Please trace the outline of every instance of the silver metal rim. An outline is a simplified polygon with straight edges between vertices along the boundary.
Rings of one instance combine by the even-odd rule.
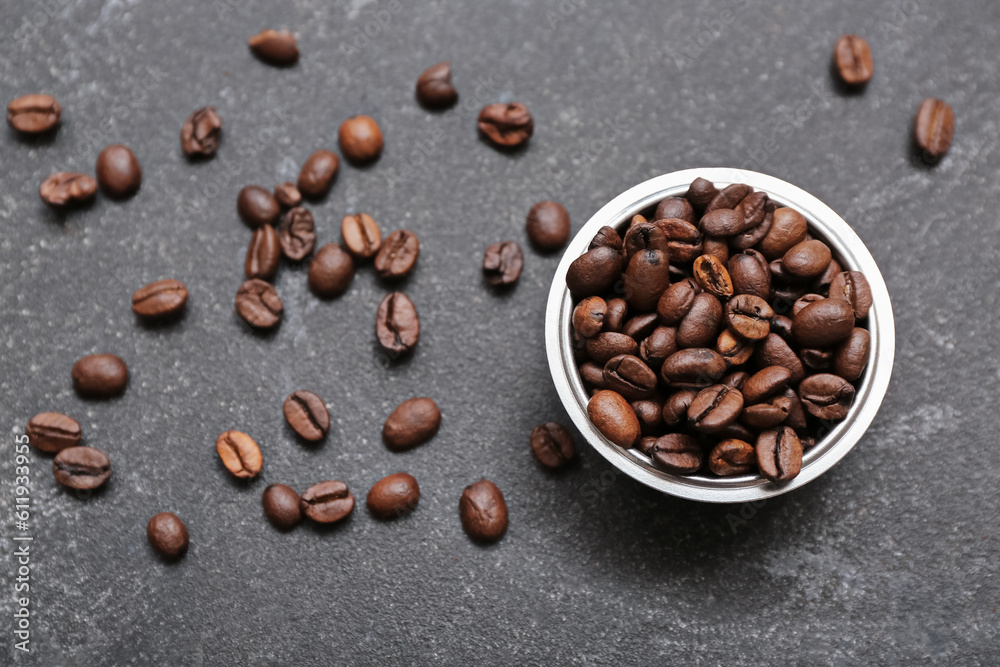
[[[591,446],[622,472],[647,486],[675,496],[704,502],[733,503],[761,500],[779,495],[800,487],[817,478],[836,464],[856,445],[872,422],[886,393],[892,371],[895,340],[891,302],[884,280],[872,256],[860,238],[840,216],[814,196],[787,182],[758,172],[729,168],[702,168],[678,171],[655,177],[628,190],[612,200],[594,215],[570,242],[555,273],[547,304],[545,330],[546,351],[553,382],[564,406],[576,427]],[[668,196],[683,194],[696,177],[706,178],[720,187],[740,181],[766,193],[777,202],[798,209],[809,222],[811,232],[827,241],[846,269],[863,271],[871,286],[873,303],[868,320],[871,342],[870,361],[858,389],[854,404],[845,419],[834,426],[805,456],[800,474],[788,484],[777,485],[755,476],[719,478],[706,475],[680,476],[667,473],[654,467],[646,456],[634,450],[625,450],[610,442],[591,424],[587,415],[588,396],[572,358],[571,328],[572,302],[565,280],[567,271],[573,260],[585,252],[597,230],[606,225],[614,227]]]

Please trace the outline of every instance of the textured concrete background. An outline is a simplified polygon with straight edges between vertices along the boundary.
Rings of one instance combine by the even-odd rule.
[[[1000,4],[993,2],[639,1],[616,7],[581,0],[500,2],[138,1],[1,2],[0,98],[44,90],[63,103],[63,126],[52,141],[25,142],[0,129],[0,437],[2,661],[30,664],[804,664],[995,664],[1000,639],[998,413],[998,143]],[[483,287],[479,266],[483,248],[493,240],[524,239],[523,218],[532,202],[548,196],[565,202],[577,228],[610,197],[656,174],[705,164],[763,170],[813,192],[852,223],[880,264],[894,300],[898,337],[894,384],[868,436],[832,472],[798,492],[755,506],[703,506],[659,495],[619,476],[586,447],[576,468],[558,476],[544,473],[528,454],[527,433],[540,420],[566,419],[549,380],[542,344],[544,298],[558,258],[529,252],[520,286],[500,297]],[[364,268],[345,297],[322,303],[308,293],[304,271],[283,267],[277,281],[287,318],[271,338],[242,330],[232,312],[249,233],[235,215],[235,197],[242,185],[293,179],[307,154],[334,145],[339,121],[354,113],[371,113],[384,128],[386,153],[364,171],[345,165],[329,198],[314,208],[321,242],[335,241],[345,212],[367,210],[388,230],[408,226],[422,238],[419,268],[405,286],[420,310],[424,335],[414,358],[386,369],[380,365],[372,334],[375,309],[386,289]],[[33,413],[65,411],[84,425],[86,443],[110,453],[115,473],[105,491],[83,498],[56,488],[46,457],[31,453],[31,655],[13,651],[13,442]],[[300,490],[328,477],[345,480],[360,499],[378,478],[403,469],[417,476],[424,496],[413,516],[379,524],[360,506],[348,523],[328,531],[305,525],[283,535],[267,525],[258,500],[267,482],[285,482]],[[61,216],[44,209],[37,184],[54,169],[91,172],[98,150],[112,141],[132,146],[145,171],[137,197]],[[456,509],[462,487],[484,475],[499,484],[510,506],[510,531],[497,546],[477,547],[462,533]],[[398,402],[415,394],[434,397],[445,416],[435,440],[408,454],[390,454],[379,441],[381,422]],[[931,94],[951,102],[959,119],[955,144],[943,163],[930,170],[909,157],[909,128],[917,103]],[[502,155],[477,139],[474,117],[482,103],[524,100],[536,117],[536,134],[526,152]],[[71,392],[70,365],[83,354],[106,351],[128,360],[133,382],[120,400],[84,403]],[[182,279],[192,292],[188,317],[167,329],[138,326],[128,307],[133,289],[164,276]],[[852,30],[872,41],[878,72],[863,95],[846,95],[829,77],[832,42]],[[327,399],[335,422],[329,442],[315,449],[296,442],[280,417],[282,399],[302,387]],[[228,427],[246,430],[263,445],[265,476],[252,484],[234,484],[217,463],[213,439]],[[189,165],[179,153],[178,128],[193,108],[215,104],[226,123],[223,146],[215,160]],[[450,58],[463,107],[431,114],[413,102],[413,84],[424,66]],[[151,514],[174,510],[189,526],[192,547],[183,562],[166,566],[148,548],[143,529]],[[289,71],[270,68],[251,58],[245,40],[266,26],[297,31],[302,61]]]

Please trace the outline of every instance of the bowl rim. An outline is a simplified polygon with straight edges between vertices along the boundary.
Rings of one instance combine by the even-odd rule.
[[[584,439],[615,467],[637,481],[665,493],[692,500],[716,503],[736,503],[762,500],[784,494],[815,479],[837,464],[859,441],[873,421],[888,388],[893,366],[895,339],[893,313],[889,293],[874,258],[856,232],[837,213],[813,195],[779,178],[739,168],[708,167],[680,170],[654,177],[623,192],[598,210],[569,242],[553,277],[546,308],[545,331],[546,353],[551,375],[562,404]],[[794,208],[807,218],[810,232],[824,238],[845,270],[863,271],[871,287],[873,303],[867,318],[871,340],[869,363],[857,389],[855,400],[846,418],[832,426],[805,455],[801,473],[787,484],[776,484],[754,475],[721,478],[707,475],[679,476],[657,469],[636,449],[625,450],[609,441],[591,424],[586,411],[589,398],[573,361],[571,321],[573,306],[565,278],[570,264],[586,251],[594,235],[604,225],[615,227],[664,198],[685,193],[693,180],[702,176],[720,188],[739,182],[765,192],[780,204]]]

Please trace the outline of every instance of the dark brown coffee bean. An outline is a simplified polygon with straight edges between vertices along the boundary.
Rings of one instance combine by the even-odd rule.
[[[714,295],[707,292],[702,292],[696,296],[691,308],[680,323],[677,330],[676,341],[678,346],[682,348],[703,347],[711,347],[716,339],[718,330],[723,318],[723,308],[719,300]]]
[[[749,294],[738,294],[728,301],[725,311],[726,322],[731,329],[740,336],[748,340],[762,340],[770,333],[770,321],[775,313],[765,300],[757,296]]]
[[[728,270],[733,286],[734,293],[752,295],[764,300],[769,300],[771,296],[771,276],[768,263],[762,254],[754,250],[750,249],[732,256],[728,263]]]
[[[687,412],[698,392],[687,389],[683,389],[672,394],[664,403],[661,416],[665,424],[669,426],[678,426],[687,419]]]
[[[746,382],[742,390],[745,403],[749,406],[763,401],[772,395],[783,390],[790,380],[791,371],[783,366],[775,365],[761,369],[750,377]]]
[[[338,132],[338,139],[341,150],[346,158],[353,163],[362,164],[371,162],[378,159],[383,149],[383,137],[379,126],[374,119],[366,115],[356,115],[345,120],[341,125]]]
[[[699,222],[699,229],[707,235],[721,237],[731,236],[740,233],[743,229],[744,219],[742,213],[734,209],[726,208],[716,209],[704,215]]]
[[[755,447],[758,468],[763,476],[769,480],[776,483],[788,482],[799,474],[802,464],[802,446],[798,437],[792,429],[787,427],[780,427],[775,429],[765,431],[758,437]]]
[[[54,457],[52,469],[56,480],[60,485],[79,490],[86,490],[98,488],[105,483],[111,474],[110,462],[106,454],[94,448],[77,446],[63,449]]]
[[[416,234],[408,230],[396,230],[386,237],[375,257],[374,266],[379,277],[386,280],[399,280],[410,274],[416,265],[420,250],[419,241]]]
[[[737,335],[731,329],[725,329],[719,335],[715,342],[715,349],[724,359],[728,368],[741,365],[747,362],[754,352],[754,342]]]
[[[605,246],[599,246],[588,251],[573,261],[567,272],[566,282],[574,298],[605,294],[621,278],[622,268],[622,258],[618,250]]]
[[[673,327],[659,326],[640,343],[639,350],[639,355],[651,368],[656,369],[660,368],[665,360],[678,350],[677,339],[677,329]]]
[[[587,250],[591,250],[598,247],[608,247],[613,249],[617,252],[620,252],[623,246],[623,241],[621,237],[615,229],[608,226],[604,226],[596,233]]]
[[[124,392],[129,382],[129,371],[124,361],[119,357],[113,354],[94,354],[80,358],[72,367],[72,377],[74,390],[82,397],[91,398],[107,398],[117,396]]]
[[[346,249],[356,257],[363,259],[374,257],[380,249],[382,244],[382,235],[381,230],[376,221],[369,215],[365,213],[349,214],[343,218],[341,224],[341,233]]]
[[[438,432],[441,422],[441,412],[436,403],[430,398],[422,397],[409,399],[398,405],[385,422],[382,431],[382,438],[387,447],[394,451],[404,451],[410,449],[426,442]]]
[[[756,471],[756,454],[753,446],[745,441],[737,439],[725,439],[716,444],[710,452],[708,458],[709,469],[715,474],[721,476],[730,476],[750,474]]]
[[[826,349],[802,348],[799,352],[800,359],[805,367],[815,371],[828,369],[832,365],[833,355],[832,350]]]
[[[662,433],[662,403],[652,396],[652,398],[633,401],[630,404],[640,423],[641,433],[645,434]]]
[[[317,395],[309,391],[301,390],[294,392],[285,399],[282,410],[285,420],[295,433],[303,439],[312,442],[318,442],[325,438],[330,428],[330,416],[324,401]]]
[[[449,61],[442,61],[425,69],[418,78],[416,86],[416,96],[420,103],[426,107],[434,109],[441,109],[453,106],[458,101],[458,94],[452,82],[452,69]]]
[[[845,379],[836,375],[825,373],[820,373],[805,378],[799,386],[799,397],[805,409],[815,417],[825,420],[840,420],[844,419],[853,403],[855,392],[854,387]]]
[[[97,181],[93,178],[83,174],[68,172],[56,172],[47,177],[42,183],[39,189],[40,198],[48,205],[55,208],[78,205],[85,203],[92,200],[97,191]]]
[[[343,250],[339,244],[329,242],[318,251],[309,267],[308,278],[309,286],[313,293],[322,298],[336,298],[346,292],[354,277],[354,262],[350,254]]]
[[[735,209],[737,205],[753,191],[751,187],[747,185],[739,183],[735,183],[723,188],[707,205],[705,211],[706,214],[715,210],[722,209]]]
[[[621,332],[628,312],[628,306],[624,299],[618,298],[607,300],[607,310],[604,323],[604,331],[609,332]]]
[[[353,512],[355,501],[353,496],[345,483],[339,480],[323,481],[312,486],[301,495],[300,506],[305,516],[318,523],[329,524],[337,522],[346,518]]]
[[[180,135],[181,147],[185,155],[189,157],[211,157],[217,152],[221,141],[222,121],[215,108],[210,106],[199,109],[192,113],[183,124]]]
[[[605,315],[607,311],[607,304],[603,298],[594,296],[584,299],[575,307],[572,320],[574,331],[583,338],[592,338],[600,333],[604,324]]]
[[[251,479],[257,476],[262,470],[263,458],[258,445],[251,437],[241,431],[230,430],[221,434],[216,441],[216,451],[225,468],[234,476],[241,479]]]
[[[799,312],[807,306],[811,304],[824,299],[823,295],[812,293],[808,294],[805,294],[794,302],[791,312],[793,317]]]
[[[652,310],[656,307],[661,295],[670,284],[669,262],[666,252],[658,250],[644,250],[634,254],[629,262],[623,278],[624,293],[625,299],[630,308],[640,311]]]
[[[492,243],[485,251],[482,266],[483,273],[487,284],[496,287],[506,287],[516,284],[522,271],[524,262],[523,253],[519,245],[513,241]]]
[[[326,196],[335,182],[339,171],[339,157],[330,150],[321,149],[313,153],[306,161],[300,171],[297,181],[297,188],[302,196],[314,200],[320,199]]]
[[[152,517],[147,524],[147,538],[150,545],[161,557],[171,560],[181,558],[189,548],[189,536],[187,528],[181,519],[171,512],[162,512]]]
[[[77,421],[66,415],[59,413],[44,412],[36,415],[27,422],[26,433],[29,439],[29,444],[39,451],[47,453],[56,453],[64,449],[79,446],[82,436],[81,427]]]
[[[276,200],[282,208],[291,209],[300,206],[302,201],[302,197],[301,193],[295,184],[290,182],[286,182],[275,186],[273,194]]]
[[[755,352],[755,362],[759,367],[782,366],[789,370],[790,374],[789,383],[796,384],[805,377],[805,370],[799,358],[782,337],[771,332],[761,341]]]
[[[794,246],[804,241],[807,233],[808,225],[806,219],[796,210],[789,208],[778,208],[773,215],[773,222],[767,234],[759,243],[758,249],[765,258],[772,260],[782,257]]]
[[[638,351],[638,343],[632,338],[624,334],[615,332],[603,332],[597,336],[587,340],[586,345],[587,352],[593,361],[603,366],[614,357],[621,355],[635,355]]]
[[[414,304],[406,295],[400,292],[393,292],[384,297],[378,308],[376,319],[376,334],[379,344],[386,353],[397,356],[411,352],[419,342],[420,332],[420,323],[418,314]]]
[[[833,372],[850,382],[858,380],[867,366],[870,350],[870,335],[867,330],[860,328],[854,328],[849,337],[838,346],[834,353],[833,362]]]
[[[828,298],[813,303],[805,307],[794,317],[792,332],[796,341],[803,347],[825,348],[835,345],[849,336],[854,326],[854,311],[850,303],[842,299]]]
[[[692,272],[694,278],[701,288],[719,297],[728,297],[733,295],[733,286],[728,272],[723,263],[713,255],[702,255],[694,260]]]
[[[145,319],[162,319],[175,317],[184,312],[188,298],[188,291],[185,285],[179,281],[171,279],[164,279],[147,284],[134,292],[131,298],[131,306],[134,313],[138,316]]]
[[[822,274],[829,264],[832,258],[831,252],[828,246],[821,241],[813,239],[801,242],[788,250],[782,258],[781,265],[784,270],[794,278],[801,279],[814,278]]]
[[[793,322],[790,318],[783,315],[776,314],[772,319],[771,324],[771,331],[779,336],[787,342],[792,340],[792,328]]]
[[[479,542],[495,542],[503,537],[508,527],[508,511],[503,494],[495,484],[485,479],[481,479],[463,490],[459,505],[460,518],[464,530],[469,537]]]
[[[696,221],[694,208],[689,200],[683,197],[677,196],[662,199],[657,206],[654,216],[654,220],[659,221],[665,219],[678,219],[692,224]]]
[[[933,98],[927,98],[922,101],[918,108],[914,121],[913,131],[916,144],[928,160],[935,161],[941,158],[948,152],[954,135],[955,115],[951,106],[941,100]]]
[[[235,305],[236,312],[247,324],[256,329],[269,329],[280,323],[283,313],[283,303],[272,285],[262,280],[252,279],[243,283],[236,294]]]
[[[766,193],[758,191],[754,191],[745,196],[735,208],[733,209],[742,216],[742,223],[737,233],[742,233],[758,226],[763,222],[765,215],[765,208],[769,200]]]
[[[299,55],[296,38],[291,32],[283,30],[279,31],[266,29],[248,39],[248,45],[251,51],[258,59],[273,66],[286,67],[293,65],[297,62]]]
[[[602,388],[603,382],[603,366],[590,361],[588,361],[580,365],[579,369],[582,380],[593,387]]]
[[[295,262],[300,261],[312,253],[316,243],[315,223],[312,213],[304,207],[297,206],[288,210],[283,217],[281,225],[277,228],[277,238],[283,255],[289,260]]]
[[[300,505],[302,497],[289,486],[282,484],[270,484],[263,492],[261,501],[266,516],[272,525],[282,530],[289,530],[301,522],[303,515]]]
[[[658,250],[665,253],[669,252],[669,242],[663,230],[657,225],[646,222],[641,222],[631,226],[623,237],[624,261],[626,265],[636,253],[649,250]]]
[[[129,148],[120,144],[113,144],[104,148],[99,154],[96,164],[96,177],[101,190],[108,197],[114,199],[122,199],[132,196],[140,189],[142,178],[141,168],[135,156]]]
[[[56,129],[60,123],[61,113],[61,107],[53,96],[45,94],[29,94],[16,98],[7,104],[7,123],[12,129],[25,134],[42,134]]]
[[[639,341],[650,335],[657,325],[659,321],[658,315],[654,312],[638,315],[628,320],[622,327],[622,333]]]
[[[784,421],[783,425],[790,427],[800,434],[806,429],[807,425],[806,411],[796,391],[790,387],[786,387],[783,393],[783,398],[788,399],[788,415]]]
[[[746,381],[751,375],[745,371],[735,371],[722,378],[721,383],[737,390],[741,390]]]
[[[281,250],[276,232],[270,224],[264,224],[254,230],[247,251],[245,259],[245,274],[248,279],[254,279],[271,280],[276,275],[281,257]]]
[[[629,354],[622,354],[614,357],[606,363],[603,372],[603,386],[620,394],[629,401],[636,400],[648,397],[656,387],[657,381],[657,376],[640,358]]]
[[[703,255],[709,255],[714,257],[724,265],[728,262],[730,255],[727,240],[723,237],[709,236],[705,236],[703,243]]]
[[[662,230],[667,239],[667,255],[674,263],[688,263],[703,253],[703,236],[696,226],[681,219],[661,219],[656,222],[656,226]]]
[[[785,396],[773,396],[766,401],[745,407],[740,417],[741,423],[755,430],[761,430],[773,428],[783,423],[788,418],[791,400]]]
[[[478,119],[478,128],[480,132],[496,145],[509,148],[520,146],[525,143],[531,138],[534,128],[533,119],[526,105],[518,102],[489,104],[481,109]]]
[[[779,207],[771,200],[767,200],[764,206],[764,216],[762,221],[758,224],[730,238],[730,243],[733,249],[743,251],[751,248],[759,243],[769,232],[773,224],[774,211]],[[749,200],[754,196],[752,195],[743,201]]]
[[[681,475],[692,474],[701,469],[704,459],[704,454],[698,442],[693,437],[683,434],[667,434],[657,439],[649,453],[655,465],[668,472]]]
[[[734,422],[739,416],[743,408],[744,400],[740,391],[723,384],[717,384],[702,390],[693,400],[688,410],[688,420],[695,429],[705,432],[714,432]]]
[[[380,480],[368,491],[366,503],[369,510],[375,517],[384,520],[398,518],[410,513],[416,508],[420,498],[420,490],[416,480],[413,476],[407,473],[395,473]]]
[[[689,187],[685,197],[692,205],[696,210],[701,211],[705,209],[713,199],[717,196],[719,192],[714,184],[709,180],[699,177],[694,180]]]
[[[669,357],[664,363],[661,369],[661,376],[668,384],[686,387],[706,387],[716,383],[725,373],[727,367],[723,357],[713,350],[706,348],[687,348],[679,351]]]
[[[852,306],[856,319],[861,320],[867,316],[872,304],[873,299],[870,286],[863,273],[856,271],[839,272],[831,281],[829,291],[830,298],[839,298],[848,301]]]
[[[630,448],[639,437],[641,428],[637,416],[627,401],[619,393],[609,390],[600,390],[593,395],[588,404],[588,415],[591,422],[606,439],[623,448]]]
[[[873,58],[870,46],[866,40],[859,36],[851,34],[845,34],[838,39],[834,48],[834,62],[841,80],[849,86],[860,86],[866,84],[871,78],[873,74]]]
[[[571,226],[569,214],[563,205],[553,201],[541,201],[532,206],[526,218],[526,232],[530,241],[535,248],[542,252],[552,252],[560,249],[569,241]]]
[[[546,468],[554,470],[564,468],[576,458],[576,448],[571,432],[564,426],[556,422],[550,422],[534,427],[530,433],[529,442],[532,454],[537,461]]]
[[[657,304],[657,311],[664,324],[671,325],[678,325],[692,308],[696,297],[702,290],[695,281],[691,279],[684,280],[671,284],[662,294]]]
[[[237,211],[242,220],[253,229],[266,225],[274,225],[278,220],[281,212],[277,201],[271,192],[260,186],[252,185],[243,188],[238,195],[237,202]]]

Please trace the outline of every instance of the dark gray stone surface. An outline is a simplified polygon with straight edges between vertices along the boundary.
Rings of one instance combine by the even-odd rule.
[[[616,6],[579,0],[492,3],[180,1],[1,1],[0,92],[4,101],[31,91],[52,92],[64,106],[64,124],[52,141],[21,141],[4,129],[0,138],[0,442],[2,662],[47,665],[150,664],[997,664],[998,634],[998,391],[998,169],[1000,4],[993,2],[640,1]],[[544,299],[558,258],[529,253],[521,284],[509,295],[495,296],[480,282],[480,253],[490,241],[524,238],[523,218],[531,203],[548,195],[566,203],[577,230],[605,201],[639,181],[680,167],[748,166],[788,180],[819,196],[853,224],[880,264],[894,301],[898,336],[894,382],[870,433],[838,467],[804,489],[756,507],[700,505],[662,496],[619,476],[587,447],[574,470],[548,475],[529,456],[526,434],[541,420],[566,418],[549,380],[542,343]],[[365,267],[343,299],[320,303],[307,290],[304,270],[283,268],[276,282],[288,315],[274,337],[257,337],[240,328],[231,310],[249,234],[233,209],[240,186],[291,180],[309,152],[334,145],[338,123],[355,112],[372,114],[383,126],[387,147],[379,163],[363,171],[345,165],[330,198],[314,208],[322,242],[335,241],[341,215],[364,209],[390,230],[408,226],[422,238],[420,268],[404,286],[420,310],[425,334],[414,358],[384,369],[373,344],[374,311],[385,290]],[[31,452],[31,518],[27,534],[13,526],[14,443],[28,418],[42,410],[64,411],[82,422],[88,443],[111,454],[115,474],[105,491],[83,499],[56,487],[46,458]],[[136,198],[58,217],[38,201],[37,184],[54,169],[91,172],[99,148],[114,141],[132,146],[144,168],[144,185]],[[345,526],[278,533],[266,523],[258,499],[267,482],[287,482],[299,490],[327,477],[346,480],[363,503]],[[456,511],[461,488],[484,475],[505,490],[512,522],[502,543],[481,548],[463,535]],[[398,402],[415,394],[435,397],[445,416],[435,440],[407,454],[390,454],[379,441],[381,422]],[[932,94],[951,102],[959,119],[955,145],[942,164],[928,170],[910,158],[909,128],[918,101]],[[538,127],[528,150],[501,155],[477,138],[473,117],[483,103],[516,98],[530,105]],[[120,400],[84,403],[71,392],[69,367],[82,354],[115,351],[131,365],[132,385]],[[172,328],[139,327],[128,307],[136,287],[163,276],[184,280],[192,291],[188,316]],[[281,400],[299,387],[317,391],[331,406],[335,426],[327,444],[313,449],[296,442],[281,420]],[[829,70],[832,43],[846,30],[867,35],[874,48],[877,74],[863,95],[847,95],[833,84]],[[418,477],[424,495],[415,514],[394,523],[377,523],[362,506],[373,482],[402,469]],[[263,444],[265,477],[251,484],[234,484],[217,463],[213,439],[227,428],[242,428]],[[189,165],[179,153],[178,131],[188,112],[209,103],[225,120],[224,145],[215,160]],[[413,102],[413,84],[421,69],[451,58],[463,108],[431,114]],[[145,521],[163,509],[178,513],[189,525],[192,549],[180,564],[164,565],[145,543]],[[31,655],[14,650],[14,533],[30,535]],[[245,39],[265,27],[288,27],[298,32],[302,61],[286,71],[252,59]]]

